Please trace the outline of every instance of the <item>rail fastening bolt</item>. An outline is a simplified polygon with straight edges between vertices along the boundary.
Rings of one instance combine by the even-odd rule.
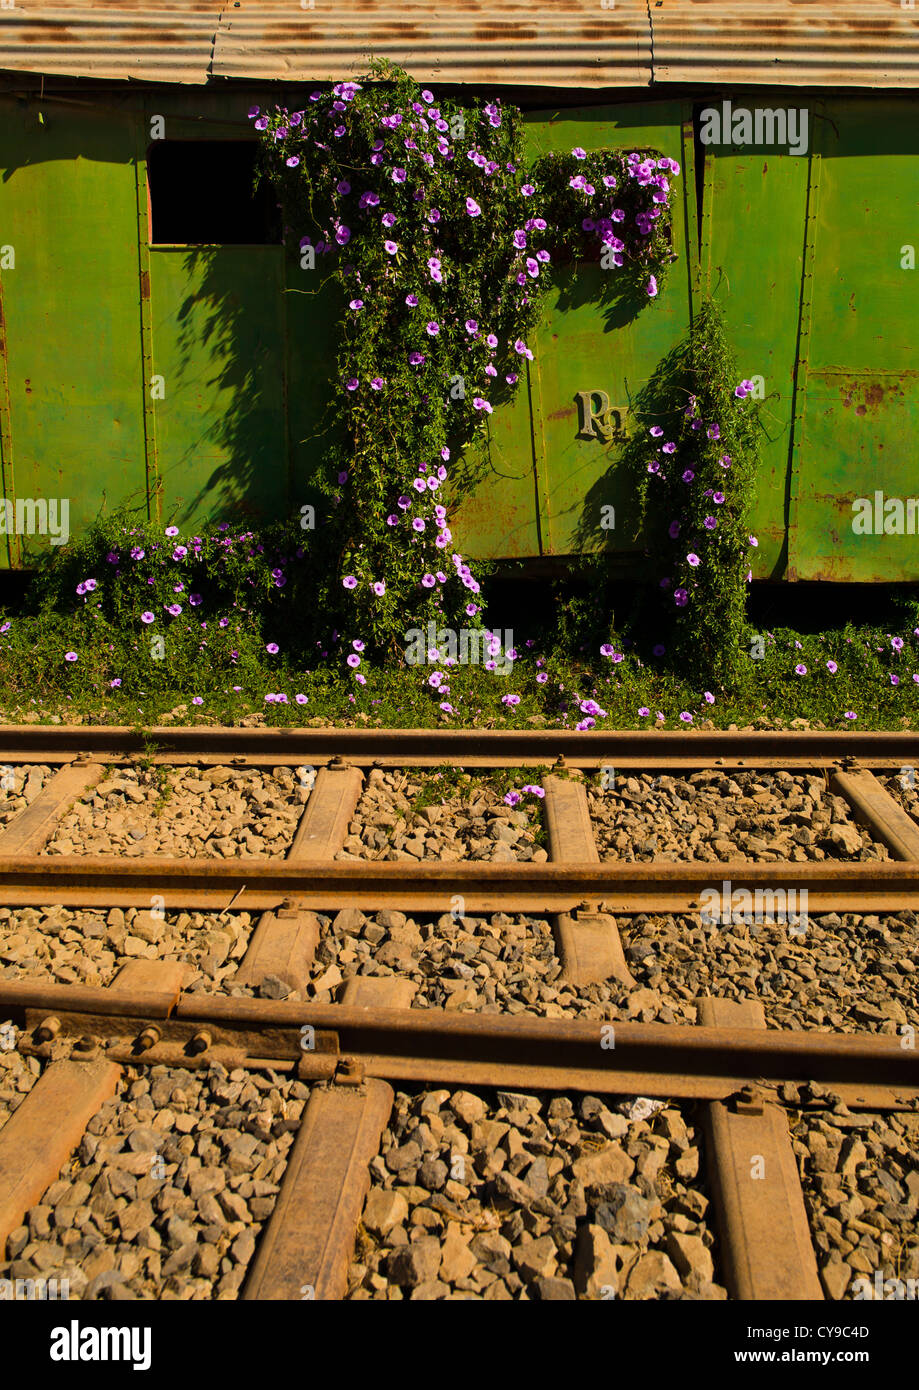
[[[194,1034],[189,1043],[189,1050],[194,1054],[199,1054],[205,1052],[210,1048],[212,1040],[210,1032],[206,1030],[200,1030]]]
[[[144,1051],[151,1049],[158,1042],[161,1036],[160,1030],[153,1024],[143,1029],[137,1039],[137,1050]]]
[[[60,1032],[61,1024],[59,1019],[55,1016],[49,1016],[43,1020],[36,1030],[35,1035],[38,1042],[42,1043],[51,1041]]]

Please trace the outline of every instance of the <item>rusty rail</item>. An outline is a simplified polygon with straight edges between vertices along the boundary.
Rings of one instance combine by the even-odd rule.
[[[264,765],[329,764],[382,767],[457,765],[465,768],[552,765],[597,769],[609,765],[619,768],[749,768],[815,770],[855,760],[868,767],[892,769],[919,764],[919,734],[907,731],[755,731],[653,730],[628,731],[417,729],[237,729],[192,726],[172,728],[156,726],[142,732],[125,726],[9,726],[0,726],[0,763],[66,763],[87,755],[95,761],[110,762],[149,758],[157,763]]]
[[[269,857],[232,860],[34,856],[0,857],[0,901],[9,906],[149,907],[153,893],[163,896],[166,908],[272,910],[282,906],[328,911],[347,906],[381,909],[385,907],[432,912],[446,911],[451,897],[462,894],[469,912],[508,910],[566,912],[599,900],[604,912],[688,912],[700,908],[702,893],[728,881],[733,889],[808,890],[809,911],[888,911],[919,907],[919,862],[793,863],[708,862],[571,864],[567,863],[395,862],[301,864]]]

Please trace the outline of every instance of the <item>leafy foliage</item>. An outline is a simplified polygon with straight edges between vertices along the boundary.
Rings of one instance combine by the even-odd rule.
[[[544,156],[530,174],[524,166],[519,111],[495,101],[468,108],[435,99],[404,73],[378,61],[367,78],[312,92],[301,111],[249,112],[263,141],[263,169],[276,186],[305,269],[325,267],[340,288],[343,320],[336,386],[344,437],[326,460],[340,487],[333,522],[335,563],[322,583],[318,603],[376,649],[395,651],[407,625],[458,619],[467,627],[481,622],[480,583],[454,547],[446,502],[449,463],[452,499],[474,477],[455,471],[459,450],[484,431],[495,405],[511,397],[533,355],[527,342],[549,282],[553,255],[582,255],[591,243],[623,286],[641,283],[652,296],[669,259],[669,179],[680,170],[672,161],[632,152],[626,157],[574,150],[570,156]]]
[[[758,458],[759,423],[749,381],[738,382],[737,368],[726,341],[721,313],[712,301],[705,301],[695,319],[688,342],[671,354],[638,400],[636,414],[643,428],[629,440],[624,454],[639,489],[641,518],[650,546],[664,557],[660,591],[673,657],[688,669],[717,670],[728,679],[740,678],[741,650],[746,628],[746,586],[751,577],[750,555],[758,543],[748,528]]]

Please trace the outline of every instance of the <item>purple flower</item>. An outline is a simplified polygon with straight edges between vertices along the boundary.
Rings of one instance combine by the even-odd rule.
[[[688,602],[688,591],[684,588],[677,588],[674,592],[674,600],[677,606],[682,607],[686,606]]]
[[[647,297],[655,297],[658,293],[658,287],[656,278],[651,275],[646,290]]]
[[[155,619],[155,615],[151,612],[147,611],[141,614],[141,621],[146,624],[154,623]]]
[[[717,522],[714,516],[707,516],[703,522],[705,529],[711,531],[717,528]]]
[[[467,197],[465,203],[467,214],[472,217],[480,215],[481,209],[477,202],[472,197]]]
[[[346,225],[342,225],[337,228],[335,235],[335,240],[341,245],[345,245],[350,240],[351,234],[350,230]]]
[[[72,651],[65,653],[64,659],[69,662],[74,662],[78,660],[78,654]]]
[[[187,554],[187,548],[183,546],[177,546],[172,553],[172,558],[177,561],[184,558]]]
[[[844,717],[849,720],[853,720],[857,719],[857,713],[853,711],[844,711]]]
[[[115,678],[109,682],[111,688],[119,688],[122,684],[122,678]]]
[[[696,568],[700,563],[699,556],[693,552],[687,554],[687,561],[691,567]]]
[[[408,307],[417,307],[419,301],[416,295],[411,293],[406,296],[405,302]]]
[[[829,660],[826,664],[827,669],[831,675],[836,673],[838,667],[836,662]]]
[[[141,548],[136,546],[131,549],[130,553],[131,559],[138,560],[145,558],[145,551]]]
[[[361,663],[361,659],[359,655],[353,653],[348,655],[346,660],[349,667],[356,669]]]
[[[173,537],[179,534],[178,528],[174,526],[170,526],[165,529],[165,535],[169,537]]]
[[[425,360],[424,355],[417,351],[413,351],[408,356],[408,360],[409,364],[415,366],[423,364]]]
[[[382,389],[384,382],[382,378],[375,377],[370,380],[371,389],[378,390]]]
[[[426,325],[426,331],[431,337],[438,335],[440,331],[439,323],[435,321],[429,321]]]
[[[273,655],[278,653],[279,649],[278,644],[274,643],[268,643],[265,648],[268,653]]]
[[[300,162],[299,156],[294,155],[287,158],[286,163],[287,167],[294,168],[298,166]]]
[[[479,329],[478,322],[472,319],[467,319],[465,322],[466,331],[471,334],[477,334]]]
[[[580,160],[586,158],[586,151],[580,147],[576,147],[571,151],[574,157]]]
[[[304,704],[308,702],[308,697],[300,693],[295,695],[295,699],[296,703],[300,705]]]
[[[423,519],[417,517],[412,520],[412,529],[419,533],[424,531],[425,527],[425,523]]]
[[[392,175],[393,181],[398,184],[404,183],[406,179],[406,171],[403,167],[398,167],[393,170]]]
[[[349,306],[352,310],[357,311],[361,310],[364,306],[364,301],[360,299],[352,299],[349,304]]]
[[[356,589],[358,581],[354,576],[346,576],[343,580],[343,587],[349,590]]]
[[[686,469],[682,475],[682,481],[689,483],[694,480],[695,474],[692,469]]]
[[[383,596],[386,591],[385,581],[375,581],[372,585],[373,592],[379,597]]]
[[[796,674],[801,675],[807,675],[807,667],[803,664],[798,664],[795,668]]]
[[[384,243],[384,249],[388,254],[393,255],[398,251],[398,244],[391,240],[386,240]]]
[[[421,581],[423,586],[427,588],[432,588],[436,582],[434,575],[430,573],[425,573]]]
[[[347,390],[352,391],[357,389],[359,384],[358,379],[354,378],[349,378],[345,384]]]
[[[693,715],[689,712],[685,711],[680,713],[679,718],[682,722],[687,723],[693,723]]]
[[[664,432],[663,428],[657,425],[650,427],[649,434],[653,437],[657,438],[663,436]]]
[[[189,597],[189,602],[191,606],[199,606],[202,602],[202,597],[197,594],[191,594]]]
[[[171,605],[168,605],[166,610],[171,616],[176,617],[180,615],[182,611],[182,605],[175,603]]]
[[[904,644],[902,638],[894,637],[891,640],[892,649],[898,652],[902,650]]]

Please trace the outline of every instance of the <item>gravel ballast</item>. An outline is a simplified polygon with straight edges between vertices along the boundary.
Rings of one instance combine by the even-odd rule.
[[[864,1300],[919,1298],[919,1113],[845,1114],[838,1105],[834,1113],[792,1115],[792,1134],[822,1282],[828,1299]],[[913,1280],[911,1296],[906,1281]]]
[[[28,1094],[41,1074],[41,1064],[38,1059],[25,1057],[14,1049],[18,1031],[11,1022],[0,1017],[0,1131]]]
[[[140,769],[120,766],[62,818],[44,852],[61,855],[122,855],[141,858],[161,855],[168,858],[283,856],[289,848],[309,793],[291,767],[276,767],[273,771],[222,767],[200,769],[183,767]]]
[[[150,910],[114,909],[105,912],[56,907],[0,909],[0,979],[51,978],[62,984],[109,985],[123,964],[135,959],[189,962],[195,972],[185,988],[213,989],[232,979],[247,948],[254,922],[248,913],[165,912],[162,917]]]
[[[0,763],[0,827],[4,827],[36,799],[57,770],[47,765],[11,764]]]
[[[579,1299],[724,1299],[727,1291],[717,1281],[699,1134],[679,1110],[661,1104],[604,1097],[437,1090],[398,1094],[379,1156],[371,1162],[372,1185],[365,1205],[350,1274],[350,1299],[458,1299],[568,1301]]]
[[[828,792],[824,778],[818,775],[707,770],[680,777],[616,773],[614,785],[605,791],[600,777],[591,779],[588,788],[588,802],[601,861],[675,862],[706,861],[800,862],[836,859],[845,861],[888,860],[887,847],[873,841],[868,831],[855,823],[847,801]]]
[[[335,1003],[353,976],[404,977],[418,985],[412,1006],[465,1011],[673,1023],[696,1023],[698,998],[707,995],[761,1002],[768,1027],[896,1034],[906,1024],[919,1025],[916,959],[919,954],[919,918],[909,912],[872,916],[821,914],[803,922],[702,925],[696,915],[615,917],[635,988],[614,979],[579,987],[564,981],[549,920],[505,913],[479,917],[412,918],[388,909],[370,916],[348,908],[330,919],[320,914],[321,937],[307,991],[293,996]]]
[[[513,809],[504,803],[503,796],[491,786],[464,773],[463,788],[416,807],[430,796],[430,782],[408,772],[371,769],[338,860],[378,860],[418,862],[435,858],[449,863],[468,859],[489,862],[545,862],[548,853],[536,842],[542,815],[537,800],[527,798]]]
[[[7,1260],[0,1264],[0,1279],[68,1279],[70,1299],[236,1299],[255,1250],[258,1235],[274,1206],[309,1087],[267,1072],[232,1071],[216,1065],[199,1071],[157,1066],[142,1074],[127,1069],[117,1094],[92,1117],[77,1153],[7,1241]]]

